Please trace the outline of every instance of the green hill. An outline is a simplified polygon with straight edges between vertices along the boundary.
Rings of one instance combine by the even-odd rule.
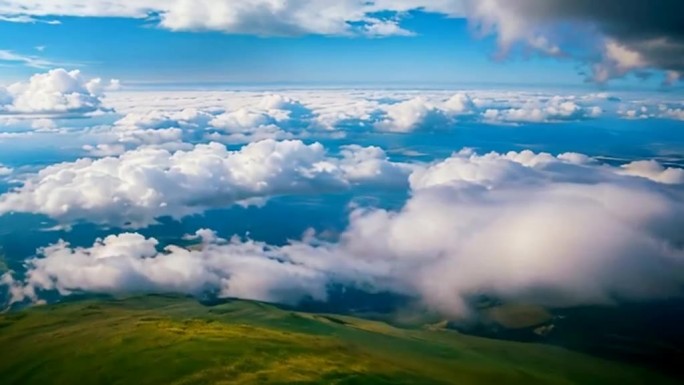
[[[125,299],[103,299],[79,301],[39,307],[0,315],[0,377],[2,385],[21,384],[381,384],[526,384],[676,384],[658,373],[630,365],[589,356],[552,346],[479,338],[433,327],[424,329],[401,329],[384,323],[343,316],[294,312],[257,302],[233,301],[213,306],[205,306],[192,299],[172,296],[144,296]]]

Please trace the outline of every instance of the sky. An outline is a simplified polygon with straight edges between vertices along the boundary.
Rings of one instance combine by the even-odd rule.
[[[615,41],[603,34],[584,32],[581,26],[566,27],[562,34],[555,30],[528,36],[521,29],[535,30],[536,21],[531,17],[527,26],[519,26],[515,9],[480,15],[483,11],[460,1],[421,2],[412,0],[396,3],[380,2],[367,11],[356,1],[341,2],[338,8],[325,2],[287,1],[262,0],[252,5],[257,11],[246,10],[243,1],[217,2],[214,20],[203,14],[213,2],[201,2],[192,13],[182,1],[165,2],[174,6],[159,6],[162,2],[113,2],[117,8],[104,1],[65,0],[56,2],[34,1],[24,4],[20,1],[0,2],[0,49],[1,79],[8,83],[52,66],[81,70],[91,75],[119,79],[131,85],[158,84],[202,85],[223,83],[235,85],[264,84],[285,84],[419,86],[470,85],[567,86],[586,87],[592,82],[590,73],[597,59],[586,59],[604,48],[577,53],[577,45],[588,47]],[[631,57],[620,45],[625,63],[610,64],[610,86],[655,89],[663,83],[663,71],[644,59]],[[394,26],[386,29],[358,29],[358,23]],[[561,48],[551,41],[551,35],[566,44]],[[314,23],[318,17],[321,25],[300,26],[296,23]],[[578,36],[584,41],[565,42],[572,36]],[[639,71],[649,72],[653,76],[635,76]],[[681,62],[664,69],[672,72]],[[483,1],[484,12],[491,1]],[[608,81],[601,79],[602,86],[608,86]],[[256,27],[248,26],[252,17]],[[300,7],[312,8],[305,13]],[[554,48],[541,47],[542,42]]]
[[[312,0],[0,0],[0,309],[38,305],[75,295],[173,292],[201,297],[241,298],[293,305],[328,301],[331,288],[348,287],[367,293],[389,293],[410,302],[412,307],[456,318],[469,315],[473,296],[485,293],[503,300],[557,307],[600,305],[681,297],[684,293],[684,123],[682,2],[662,0],[659,8],[638,0],[431,0],[320,1]]]
[[[493,82],[516,82],[516,78],[501,70],[504,65],[491,60],[489,53],[496,47],[492,41],[472,39],[465,21],[448,19],[439,16],[419,14],[408,22],[421,32],[419,36],[375,38],[311,36],[295,37],[278,37],[238,36],[219,33],[169,32],[152,26],[144,21],[123,19],[71,19],[60,25],[30,25],[14,23],[2,23],[2,36],[11,37],[3,41],[3,46],[12,51],[40,56],[58,63],[83,64],[78,67],[97,75],[123,79],[135,83],[207,83],[216,82],[244,84],[276,83],[337,85],[354,84],[404,84],[475,83],[486,75]],[[521,75],[530,78],[535,70],[544,68],[543,75],[534,82],[545,83],[562,78],[566,82],[577,82],[571,63],[535,59],[532,64],[507,63]],[[19,64],[14,70],[21,77],[33,71]],[[42,52],[36,52],[34,47],[45,47]],[[91,35],[94,28],[98,35]]]

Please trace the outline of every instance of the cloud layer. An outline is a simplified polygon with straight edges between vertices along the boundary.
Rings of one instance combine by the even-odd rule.
[[[370,147],[347,146],[340,157],[328,156],[324,147],[318,143],[307,145],[300,141],[284,141],[264,140],[247,145],[235,152],[218,143],[200,144],[187,151],[170,151],[160,148],[144,147],[126,152],[119,156],[94,160],[89,158],[50,166],[31,176],[18,189],[0,196],[0,213],[25,212],[45,214],[66,224],[81,220],[116,226],[143,227],[164,216],[177,218],[202,212],[209,208],[219,208],[278,195],[316,193],[347,188],[358,183],[405,184],[410,166],[390,162],[382,149]]]
[[[484,294],[554,306],[613,303],[618,301],[662,298],[681,295],[684,282],[684,238],[679,230],[684,226],[684,188],[681,170],[637,162],[618,167],[604,165],[582,154],[568,153],[556,156],[528,151],[480,155],[465,149],[444,160],[414,171],[410,178],[412,195],[401,210],[359,209],[352,212],[349,226],[336,242],[324,242],[310,232],[303,240],[279,247],[237,238],[227,242],[206,229],[196,234],[202,244],[191,251],[173,246],[158,252],[157,241],[134,234],[122,234],[97,241],[91,248],[75,248],[63,242],[41,250],[39,257],[28,262],[26,280],[15,281],[8,274],[3,278],[16,300],[39,297],[40,290],[79,291],[113,293],[130,291],[173,291],[294,303],[307,297],[325,301],[328,284],[336,283],[372,291],[386,290],[414,297],[427,307],[452,317],[468,314],[468,297]]]
[[[351,130],[375,130],[403,133],[424,130],[453,128],[462,122],[481,122],[498,124],[553,123],[594,119],[604,116],[623,116],[620,110],[634,107],[609,94],[557,94],[541,92],[473,90],[465,92],[450,91],[311,90],[288,90],[273,94],[262,92],[175,92],[162,94],[155,92],[118,93],[107,97],[106,104],[125,116],[111,129],[107,128],[101,132],[110,136],[99,138],[103,142],[125,148],[146,144],[144,138],[149,138],[151,144],[160,144],[154,138],[155,134],[166,137],[172,135],[172,129],[186,141],[195,141],[203,138],[229,144],[245,143],[262,139],[288,139],[310,135],[344,135]],[[678,106],[667,100],[653,99],[654,105],[648,108],[665,108],[657,117],[675,119]]]

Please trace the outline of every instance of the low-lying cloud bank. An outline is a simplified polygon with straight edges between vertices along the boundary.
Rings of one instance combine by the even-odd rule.
[[[213,141],[228,144],[243,144],[267,139],[282,140],[306,136],[305,131],[313,126],[314,112],[295,99],[275,94],[261,94],[247,105],[230,106],[232,93],[224,94],[225,99],[218,102],[218,106],[209,104],[196,107],[192,106],[194,100],[185,100],[174,105],[161,107],[145,106],[145,101],[141,100],[132,110],[126,106],[121,109],[128,112],[112,126],[98,126],[89,131],[99,142],[94,145],[87,145],[83,148],[90,154],[97,156],[116,155],[141,146],[150,146],[169,149],[187,149],[190,142],[196,143]]]
[[[0,87],[0,114],[53,115],[76,114],[92,113],[102,108],[102,98],[104,91],[119,88],[119,83],[115,79],[106,82],[99,78],[87,79],[78,70],[68,71],[61,69],[54,69],[47,72],[34,75],[26,82],[15,83],[6,87]]]
[[[635,109],[646,109],[651,112],[638,117],[651,118],[679,119],[680,102],[665,97],[652,99],[647,108],[643,101],[633,101],[627,96],[624,101],[619,97],[608,93],[569,95],[542,92],[473,90],[466,92],[447,91],[375,90],[289,90],[274,94],[259,92],[151,92],[126,92],[107,95],[106,104],[123,116],[114,125],[94,127],[87,132],[93,143],[86,146],[85,151],[94,156],[116,155],[141,146],[152,146],[174,149],[187,148],[188,143],[215,141],[231,145],[270,139],[278,140],[315,137],[340,137],[362,131],[374,130],[401,133],[457,129],[461,123],[474,123],[515,125],[535,123],[550,124],[589,120],[601,118],[632,118],[637,116],[626,112]]]
[[[24,212],[44,214],[63,223],[88,221],[104,225],[131,227],[143,227],[155,223],[155,219],[166,216],[177,218],[199,213],[211,208],[219,208],[237,204],[246,204],[278,195],[317,193],[346,189],[356,184],[405,185],[412,166],[389,161],[384,151],[376,147],[345,146],[339,157],[329,156],[321,143],[306,144],[300,141],[284,141],[264,140],[247,145],[236,151],[229,151],[224,145],[217,143],[195,145],[189,150],[170,151],[162,148],[144,147],[126,152],[119,156],[99,159],[84,158],[76,161],[52,165],[29,177],[20,188],[0,196],[0,215],[12,212]]]
[[[194,235],[202,244],[189,250],[173,246],[158,251],[156,241],[137,234],[113,235],[86,248],[73,247],[63,242],[40,250],[38,258],[28,260],[26,278],[14,280],[9,273],[2,277],[14,300],[39,299],[43,290],[56,290],[65,295],[75,292],[117,293],[128,292],[175,292],[296,303],[305,298],[325,300],[329,284],[341,284],[371,291],[389,291],[412,296],[431,309],[453,317],[468,314],[467,298],[484,293],[508,299],[529,301],[552,306],[565,306],[663,298],[681,295],[684,285],[684,171],[636,161],[618,168],[603,164],[581,154],[569,153],[556,156],[528,151],[479,155],[466,149],[443,161],[417,169],[410,177],[412,195],[401,210],[358,209],[351,213],[349,226],[336,242],[321,241],[311,232],[302,240],[280,247],[242,239],[223,240],[207,229]]]
[[[645,100],[640,95],[600,93],[576,94],[558,94],[545,92],[474,90],[465,91],[357,90],[284,90],[276,94],[260,92],[140,92],[111,94],[106,100],[107,104],[124,116],[112,127],[101,127],[92,131],[99,144],[110,146],[110,155],[142,145],[173,145],[178,146],[179,142],[216,141],[228,144],[246,143],[269,138],[278,140],[311,137],[348,135],[352,132],[377,130],[399,133],[451,129],[458,129],[460,123],[475,123],[508,125],[565,123],[605,118],[609,119],[624,118],[683,119],[681,102],[671,95],[659,94]]]
[[[277,94],[266,92],[232,91],[120,92],[106,92],[119,88],[119,82],[85,78],[79,71],[57,69],[32,76],[28,81],[0,88],[0,127],[5,127],[12,132],[0,132],[0,139],[30,135],[31,131],[64,134],[82,133],[83,150],[91,156],[114,156],[146,145],[172,151],[191,148],[192,144],[214,142],[230,145],[249,143],[267,139],[341,138],[353,132],[376,130],[400,133],[458,128],[460,123],[475,123],[517,125],[535,123],[551,124],[605,118],[684,120],[682,102],[674,96],[663,93],[645,99],[639,95],[599,93],[579,94],[557,94],[545,92],[480,90],[459,91],[439,90],[282,90]],[[89,117],[93,119],[75,124],[64,118]]]

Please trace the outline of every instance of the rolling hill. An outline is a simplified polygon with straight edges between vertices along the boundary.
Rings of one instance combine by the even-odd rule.
[[[73,301],[0,314],[0,377],[4,385],[19,384],[364,384],[586,384],[677,384],[676,379],[633,365],[604,359],[547,345],[490,339],[465,335],[436,326],[417,328],[399,328],[386,323],[339,315],[306,313],[282,309],[268,304],[238,300],[207,306],[185,297],[154,295],[118,299],[110,298]]]

